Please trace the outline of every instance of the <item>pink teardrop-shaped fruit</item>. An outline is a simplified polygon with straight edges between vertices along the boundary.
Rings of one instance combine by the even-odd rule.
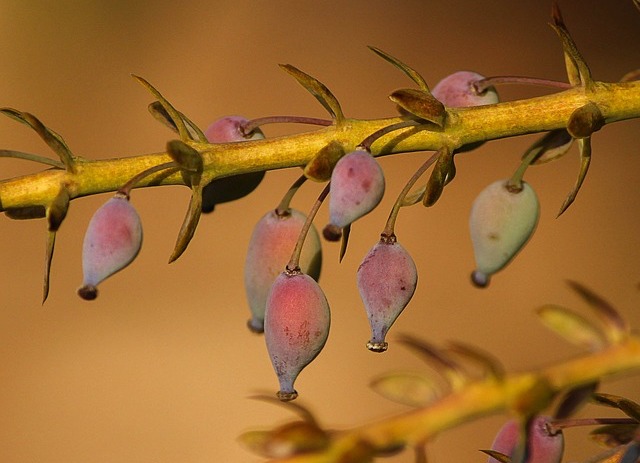
[[[267,298],[272,284],[290,259],[306,217],[301,211],[290,209],[284,214],[278,214],[273,210],[264,215],[255,226],[249,243],[244,270],[244,281],[246,294],[252,316],[248,323],[249,330],[259,333],[263,332],[264,316]],[[320,275],[322,256],[321,242],[317,231],[312,224],[305,240],[299,262],[302,272],[307,274],[317,281]]]
[[[562,459],[564,450],[564,438],[562,432],[551,434],[547,425],[551,418],[547,416],[536,416],[532,422],[528,437],[529,441],[529,455],[525,463],[560,463]],[[515,420],[508,420],[495,436],[491,449],[511,457],[518,443],[519,433],[519,423]],[[499,463],[495,458],[489,457],[488,463]]]
[[[264,329],[267,349],[280,384],[280,389],[277,395],[280,400],[286,401],[295,399],[298,395],[293,385],[299,374],[320,352],[324,346],[328,336],[330,324],[330,315],[329,306],[325,296],[317,282],[307,275],[298,271],[286,271],[277,277],[270,291],[266,307]]]
[[[379,164],[371,154],[363,150],[357,150],[343,156],[336,164],[331,174],[331,191],[329,201],[329,215],[330,223],[325,229],[325,237],[329,238],[338,239],[340,235],[340,230],[371,211],[379,204],[383,196],[385,188],[385,181],[383,172]]]
[[[264,178],[265,171],[253,172],[215,179],[203,188],[202,212],[207,213],[212,212],[217,204],[239,199],[254,191]],[[249,121],[241,116],[225,116],[212,123],[204,133],[210,143],[225,143],[240,142],[264,139],[264,135],[260,129],[256,129],[249,134],[244,134],[243,127]]]
[[[384,237],[375,245],[371,249],[360,265],[357,272],[357,281],[360,294],[364,304],[371,328],[371,338],[367,345],[368,349],[375,352],[385,352],[389,344],[385,340],[387,332],[410,301],[415,291],[417,284],[417,271],[414,261],[406,250],[396,241],[395,237]]]
[[[498,103],[499,98],[495,88],[491,87],[486,90],[482,93],[475,92],[474,83],[484,79],[483,75],[470,71],[459,71],[445,77],[436,84],[432,90],[432,95],[446,106],[451,107],[468,107],[493,104]]]
[[[122,269],[132,262],[139,252],[142,242],[142,228],[140,219],[135,209],[124,195],[116,195],[108,201],[95,212],[89,224],[84,237],[82,256],[83,270],[83,286],[77,291],[81,297],[88,300],[95,299],[97,295],[97,285],[105,279]]]

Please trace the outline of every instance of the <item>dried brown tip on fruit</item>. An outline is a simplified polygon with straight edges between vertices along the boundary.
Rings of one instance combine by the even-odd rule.
[[[388,343],[386,342],[373,342],[369,341],[366,345],[367,349],[373,352],[380,353],[381,353],[385,352],[388,348]]]
[[[342,229],[334,224],[327,224],[323,230],[323,237],[328,241],[339,241],[342,235]]]
[[[289,392],[279,391],[276,394],[277,398],[281,401],[286,402],[291,401],[297,398],[298,397],[298,393],[294,390],[293,392]]]
[[[80,287],[77,292],[79,296],[83,299],[88,301],[96,299],[98,295],[98,291],[97,287],[90,285]]]

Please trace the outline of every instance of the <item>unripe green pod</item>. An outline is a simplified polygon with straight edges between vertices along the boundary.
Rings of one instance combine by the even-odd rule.
[[[379,242],[374,245],[360,265],[357,272],[357,280],[359,291],[365,307],[371,330],[371,338],[366,347],[373,352],[383,352],[387,350],[388,344],[385,340],[387,332],[413,296],[417,283],[417,271],[414,261],[406,250],[396,241],[395,236],[389,237],[383,236]]]
[[[384,174],[379,164],[371,154],[364,150],[356,150],[345,155],[336,163],[331,176],[331,189],[329,203],[329,215],[330,223],[325,229],[324,235],[329,239],[338,239],[340,235],[340,230],[371,211],[379,204],[383,196],[385,188]]]
[[[275,210],[270,211],[261,218],[255,226],[249,243],[244,270],[244,278],[245,290],[252,316],[248,323],[248,327],[253,331],[259,333],[263,332],[265,308],[268,294],[272,284],[290,259],[306,217],[302,212],[290,208],[287,213],[279,215]],[[299,264],[302,271],[317,281],[320,274],[322,258],[321,242],[316,228],[312,225],[306,237],[300,258]]]
[[[536,416],[531,424],[528,437],[529,453],[525,463],[560,463],[562,459],[564,450],[564,437],[561,431],[555,434],[551,434],[548,427],[550,417],[544,416]],[[514,420],[509,420],[503,426],[497,434],[492,445],[491,449],[511,457],[518,443],[519,433],[519,423]],[[495,458],[489,457],[488,463],[499,463]]]
[[[78,294],[87,301],[97,298],[97,285],[105,279],[125,267],[134,260],[140,250],[142,242],[142,228],[140,218],[126,196],[117,194],[97,210],[90,221],[84,237],[82,256],[83,270],[83,286],[78,290]]]
[[[535,192],[528,183],[522,182],[522,190],[514,191],[508,187],[508,180],[501,180],[493,183],[483,190],[475,200],[472,207],[469,221],[471,237],[475,256],[476,268],[472,275],[472,281],[478,286],[483,287],[488,285],[490,277],[509,263],[522,248],[531,236],[537,225],[539,214],[539,202]]]
[[[293,384],[300,373],[321,351],[327,340],[330,324],[330,314],[328,302],[317,282],[309,276],[298,271],[287,270],[279,275],[274,282],[267,301],[265,315],[265,340],[270,357],[280,385],[278,396],[282,401],[293,400],[298,396]]]

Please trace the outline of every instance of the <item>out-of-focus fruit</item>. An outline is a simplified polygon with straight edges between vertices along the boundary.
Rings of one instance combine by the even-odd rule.
[[[550,417],[544,416],[538,416],[534,418],[529,431],[529,454],[525,463],[560,463],[562,459],[564,448],[564,438],[562,432],[551,434],[548,427]],[[513,420],[509,420],[503,426],[497,434],[492,445],[492,450],[497,451],[508,456],[513,456],[513,453],[518,443],[519,431],[519,425],[517,421]],[[495,458],[489,457],[488,463],[499,463]]]

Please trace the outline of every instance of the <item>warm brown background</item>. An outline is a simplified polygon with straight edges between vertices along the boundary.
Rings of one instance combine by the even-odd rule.
[[[100,463],[117,462],[189,463],[259,461],[234,440],[244,430],[275,425],[293,416],[284,409],[246,398],[257,392],[274,392],[277,384],[261,339],[244,329],[248,315],[241,281],[245,247],[255,220],[273,206],[298,172],[271,172],[257,194],[205,216],[190,248],[176,264],[166,264],[187,204],[186,188],[163,188],[135,192],[133,200],[144,221],[145,245],[135,264],[103,285],[100,299],[88,304],[74,294],[81,281],[80,251],[83,232],[92,213],[108,196],[76,200],[61,230],[53,266],[51,297],[44,306],[40,305],[45,226],[42,220],[29,222],[0,221],[0,462]],[[146,114],[151,97],[128,76],[131,72],[144,76],[203,128],[220,115],[237,113],[252,117],[274,114],[295,114],[325,117],[322,108],[276,65],[289,62],[323,80],[340,99],[348,116],[368,118],[392,115],[388,92],[410,84],[406,77],[365,49],[369,43],[388,51],[420,70],[430,83],[462,67],[489,75],[514,74],[564,79],[560,44],[547,24],[550,6],[547,0],[453,1],[313,1],[143,1],[0,0],[0,105],[33,112],[62,135],[77,154],[97,159],[162,150],[171,133]],[[493,142],[458,160],[458,176],[433,210],[417,206],[401,213],[397,234],[415,258],[421,276],[416,296],[394,329],[440,343],[448,339],[461,339],[495,353],[512,372],[543,365],[580,353],[540,326],[531,310],[545,302],[565,304],[587,313],[584,304],[563,284],[566,277],[583,282],[612,300],[637,328],[640,324],[640,258],[638,208],[640,124],[635,121],[610,125],[595,136],[592,171],[574,206],[558,220],[554,216],[577,175],[576,151],[559,162],[532,169],[527,177],[539,193],[543,212],[536,235],[522,255],[483,292],[472,287],[467,278],[473,264],[467,229],[467,212],[475,194],[489,182],[509,175],[533,137]],[[396,343],[382,356],[366,352],[367,327],[355,285],[355,269],[376,238],[399,187],[424,158],[425,153],[383,159],[388,178],[388,195],[381,207],[354,228],[349,253],[339,266],[336,245],[326,245],[322,283],[333,310],[333,325],[326,349],[297,382],[302,399],[328,427],[345,427],[406,410],[370,392],[367,381],[383,371],[424,368],[422,361]],[[567,22],[598,80],[615,80],[640,64],[640,15],[629,0],[567,0],[560,2]],[[444,434],[430,448],[431,461],[485,461],[476,449],[488,447],[504,416],[495,416]],[[0,147],[47,154],[34,133],[7,118],[0,121]],[[571,429],[567,461],[581,459],[597,448]],[[637,377],[607,382],[602,390],[639,399]],[[4,160],[2,178],[36,170],[35,164]],[[294,205],[306,210],[320,187],[308,184]],[[540,94],[544,90],[508,87],[502,93],[505,99]],[[278,126],[265,129],[269,137],[301,129]],[[591,408],[582,415],[616,414]],[[385,461],[410,462],[409,454]]]

